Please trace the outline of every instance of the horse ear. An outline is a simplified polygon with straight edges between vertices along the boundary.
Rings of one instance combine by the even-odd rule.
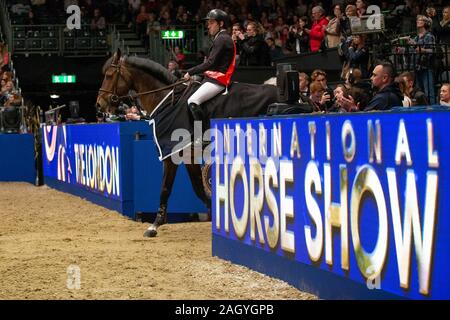
[[[121,57],[121,52],[120,48],[118,48],[116,54],[118,61]]]

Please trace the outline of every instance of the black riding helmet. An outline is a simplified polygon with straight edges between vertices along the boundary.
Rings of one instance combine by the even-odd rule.
[[[228,14],[224,11],[220,9],[214,9],[210,11],[209,11],[207,15],[204,19],[205,20],[215,20],[219,22],[221,21],[224,23],[223,28],[227,28],[229,24],[229,18]]]

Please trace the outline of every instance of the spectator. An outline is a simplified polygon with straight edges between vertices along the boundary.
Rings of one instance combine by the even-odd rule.
[[[242,27],[240,23],[234,23],[232,26],[232,39],[235,44],[236,48],[236,65],[239,65],[240,63],[240,52],[242,51],[241,44],[243,42],[239,41],[240,37],[244,37]]]
[[[446,106],[450,107],[450,83],[443,83],[440,90],[440,105]]]
[[[328,20],[325,16],[325,10],[320,6],[315,6],[312,10],[312,14],[313,24],[311,29],[305,29],[305,32],[309,35],[310,41],[310,48],[311,52],[318,52],[321,48],[321,44],[325,37],[325,29],[328,24]]]
[[[411,99],[411,106],[413,106],[428,105],[429,103],[424,92],[417,87],[415,85],[415,77],[413,72],[404,72],[399,76],[404,79],[403,80],[405,84],[406,88],[406,92],[407,96]]]
[[[150,18],[150,17],[146,10],[147,10],[145,5],[141,5],[140,7],[140,11],[136,18],[136,27],[138,36],[141,37],[146,34],[147,28],[147,23]]]
[[[450,46],[449,47],[450,41],[450,6],[448,6],[443,9],[442,13],[443,17],[439,24],[437,29],[437,33],[442,44],[447,44],[447,48],[449,52],[447,52],[448,58],[448,62],[450,62]]]
[[[305,31],[305,27],[308,21],[307,17],[304,16],[299,19],[297,24],[290,27],[289,37],[287,45],[287,49],[296,53],[297,54],[305,53],[309,51],[309,35]]]
[[[305,97],[309,97],[310,93],[309,92],[309,77],[306,73],[300,72],[299,73],[299,93],[300,95]]]
[[[438,39],[438,31],[439,21],[437,15],[436,9],[432,6],[430,6],[426,8],[426,15],[432,22],[430,29],[430,30],[436,38],[437,41],[435,42],[439,42]]]
[[[0,43],[0,73],[9,70],[9,54],[5,43],[1,42]]]
[[[10,104],[15,101],[14,92],[14,87],[13,82],[9,80],[6,83],[2,88],[0,95],[0,105],[9,106],[7,105],[12,105],[14,104]],[[4,82],[4,75],[2,78],[2,85]]]
[[[325,91],[321,83],[316,82],[312,82],[310,85],[310,99],[313,103],[313,107],[315,111],[323,111],[322,106],[321,99],[325,92]]]
[[[156,17],[154,13],[150,13],[149,16],[149,18],[147,22],[147,35],[159,35],[160,30],[161,30],[160,26],[159,21],[156,20]],[[147,38],[146,36],[145,38]]]
[[[269,48],[267,44],[264,40],[264,31],[259,24],[254,22],[250,22],[247,27],[247,36],[245,39],[243,34],[238,35],[238,44],[239,42],[242,49],[240,53],[240,65],[247,66],[266,66],[270,65],[270,59]]]
[[[351,95],[357,103],[359,110],[365,110],[368,104],[371,90],[371,84],[367,83],[362,80],[362,74],[360,69],[356,68],[350,68],[345,76],[345,82],[344,86],[348,89],[349,95]]]
[[[319,83],[325,90],[327,87],[327,76],[325,71],[318,69],[317,69],[313,71],[311,75],[311,81],[314,82]]]
[[[94,16],[92,20],[91,21],[91,29],[94,30],[101,30],[105,29],[106,25],[105,19],[102,15],[100,11],[100,9],[96,8],[94,11]]]
[[[360,17],[364,15],[366,15],[367,5],[367,1],[365,0],[357,0],[356,2],[357,16]]]
[[[408,92],[407,89],[407,84],[405,79],[399,76],[399,77],[396,78],[395,81],[398,85],[403,97],[402,103],[403,107],[410,107],[412,106],[412,102]]]
[[[181,73],[179,69],[179,66],[176,61],[172,60],[171,59],[168,63],[168,67],[167,67],[170,73],[178,78],[181,78]]]
[[[186,57],[184,53],[182,51],[179,46],[175,46],[171,52],[174,59],[177,63],[180,69],[182,69],[184,68],[184,64]]]
[[[357,11],[356,6],[350,4],[346,6],[345,12],[345,16],[342,18],[341,23],[341,29],[342,33],[345,38],[351,35],[351,19],[355,17],[357,17]]]
[[[308,6],[309,5],[305,4],[305,0],[298,0],[297,5],[295,9],[295,13],[300,17],[306,15],[308,12]]]
[[[365,111],[380,110],[388,110],[393,107],[402,105],[402,95],[398,86],[394,81],[395,77],[395,73],[391,64],[385,63],[376,66],[372,73],[372,86],[379,90],[370,101]],[[349,95],[349,98],[343,98],[345,104],[347,109],[352,109],[359,108],[359,106],[353,97]]]
[[[327,82],[327,76],[325,71],[318,69],[317,69],[312,72],[311,77],[312,83],[320,84],[318,85],[322,86],[322,90],[323,88],[322,94],[318,102],[314,103],[318,104],[319,108],[324,111],[328,111],[332,106],[333,102],[332,103],[333,95],[333,90],[328,87]]]
[[[348,89],[344,86],[344,85],[341,84],[337,85],[334,91],[334,98],[335,96],[334,102],[332,106],[329,111],[336,112],[349,112],[358,111],[358,109],[357,108],[351,109],[347,109],[346,107],[345,100],[342,98],[348,98],[350,93]]]
[[[435,43],[435,38],[429,30],[432,23],[431,19],[422,15],[418,15],[416,19],[416,24],[418,32],[416,37],[414,39],[410,39],[409,44],[415,45],[415,51],[418,55],[415,55],[415,66],[417,83],[426,94],[431,104],[436,103],[434,87],[433,63],[433,58],[432,54],[434,50]]]
[[[362,73],[362,78],[367,78],[368,76],[369,51],[365,44],[366,35],[359,34],[353,36],[348,40],[342,44],[341,49],[346,61],[344,64],[343,69],[356,68],[360,69]],[[345,69],[343,73],[345,75]]]
[[[172,26],[172,20],[169,11],[163,11],[160,16],[160,20],[159,21],[161,28],[165,30]]]
[[[271,64],[274,65],[274,60],[280,59],[284,57],[285,56],[283,52],[281,47],[276,45],[275,42],[276,41],[272,38],[268,38],[266,41],[267,44],[269,48],[269,51],[271,60]]]
[[[334,14],[334,18],[330,20],[325,30],[327,45],[328,48],[333,48],[337,47],[340,42],[341,38],[341,26],[340,24],[343,17],[343,15],[341,7],[339,4],[336,4],[333,10]]]

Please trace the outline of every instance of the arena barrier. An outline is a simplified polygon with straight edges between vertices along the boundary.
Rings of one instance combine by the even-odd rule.
[[[34,184],[36,183],[36,176],[37,176],[34,157],[35,157],[34,142],[34,138],[32,134],[0,134],[0,181],[22,181]]]
[[[368,113],[216,120],[212,122],[215,154],[212,169],[213,198],[212,245],[213,255],[284,280],[300,289],[327,299],[450,299],[450,280],[447,273],[450,260],[450,202],[446,201],[450,194],[450,146],[448,136],[449,111]]]
[[[156,147],[152,140],[151,127],[144,120],[135,122],[121,122],[105,124],[79,124],[42,127],[43,162],[44,182],[50,187],[77,195],[95,203],[120,212],[134,220],[137,213],[153,213],[158,210],[160,191],[162,180],[162,164],[158,159]],[[184,213],[207,212],[206,208],[201,201],[197,199],[191,186],[187,172],[184,166],[180,166],[168,205],[168,213]]]

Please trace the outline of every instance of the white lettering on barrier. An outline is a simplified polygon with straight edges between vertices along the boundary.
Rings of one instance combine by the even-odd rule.
[[[120,176],[119,151],[118,147],[112,147],[108,146],[104,147],[96,145],[92,145],[74,144],[75,162],[76,183],[87,187],[93,190],[97,190],[102,192],[106,189],[107,194],[110,195],[120,196],[121,192],[120,187]]]
[[[410,289],[411,253],[413,245],[416,252],[420,294],[429,295],[437,211],[438,173],[434,169],[439,167],[439,154],[434,144],[433,125],[431,119],[426,120],[428,166],[434,170],[427,170],[424,211],[420,213],[416,185],[418,178],[411,167],[406,173],[405,198],[400,200],[395,167],[386,169],[387,190],[383,189],[378,172],[369,163],[382,164],[382,131],[380,120],[367,120],[367,140],[368,144],[367,163],[358,166],[349,191],[348,165],[355,161],[356,147],[355,133],[350,120],[343,123],[341,130],[341,141],[345,164],[339,164],[339,183],[335,185],[332,178],[332,164],[323,163],[323,172],[319,172],[319,162],[314,159],[320,147],[320,152],[325,152],[327,160],[331,160],[331,125],[327,122],[325,126],[325,139],[330,142],[323,144],[316,143],[316,123],[312,121],[307,124],[310,137],[311,159],[306,165],[303,190],[307,220],[304,226],[306,249],[311,262],[320,262],[325,248],[325,263],[332,267],[334,263],[333,245],[334,233],[339,230],[340,240],[341,270],[350,271],[349,236],[351,236],[358,269],[374,289],[379,287],[382,272],[386,268],[389,236],[388,214],[392,219],[400,287]],[[247,154],[243,149],[245,142],[240,141],[239,154],[255,155],[248,158],[250,163],[247,174],[243,157],[224,156],[223,166],[216,155],[216,227],[219,231],[224,220],[224,230],[230,233],[229,218],[230,213],[232,227],[238,238],[243,239],[249,230],[250,239],[275,250],[279,247],[286,253],[296,254],[295,231],[288,228],[294,217],[294,200],[303,198],[290,187],[295,182],[294,167],[292,160],[281,159],[278,172],[276,163],[277,157],[268,156],[262,165],[262,161],[254,156],[267,156],[267,137],[272,138],[272,152],[281,157],[281,124],[274,125],[269,137],[263,123],[258,123],[259,136],[247,125],[245,136],[247,140]],[[360,232],[360,221],[361,209],[367,195],[375,200],[379,222],[375,248],[370,252],[365,251]],[[395,146],[395,163],[400,166],[404,157],[407,167],[413,164],[405,123],[402,118],[398,123],[397,142]],[[291,143],[289,153],[292,158],[300,158],[299,122],[294,122],[290,139]],[[242,214],[238,215],[235,210],[236,179],[243,180],[243,203]],[[229,152],[233,150],[233,131],[227,124],[223,142]],[[332,196],[334,187],[339,189],[339,202],[334,202]],[[403,223],[400,214],[401,202],[404,208]],[[321,210],[320,201],[323,201],[323,216]],[[252,152],[248,154],[249,142]],[[265,202],[268,210],[263,212]]]

